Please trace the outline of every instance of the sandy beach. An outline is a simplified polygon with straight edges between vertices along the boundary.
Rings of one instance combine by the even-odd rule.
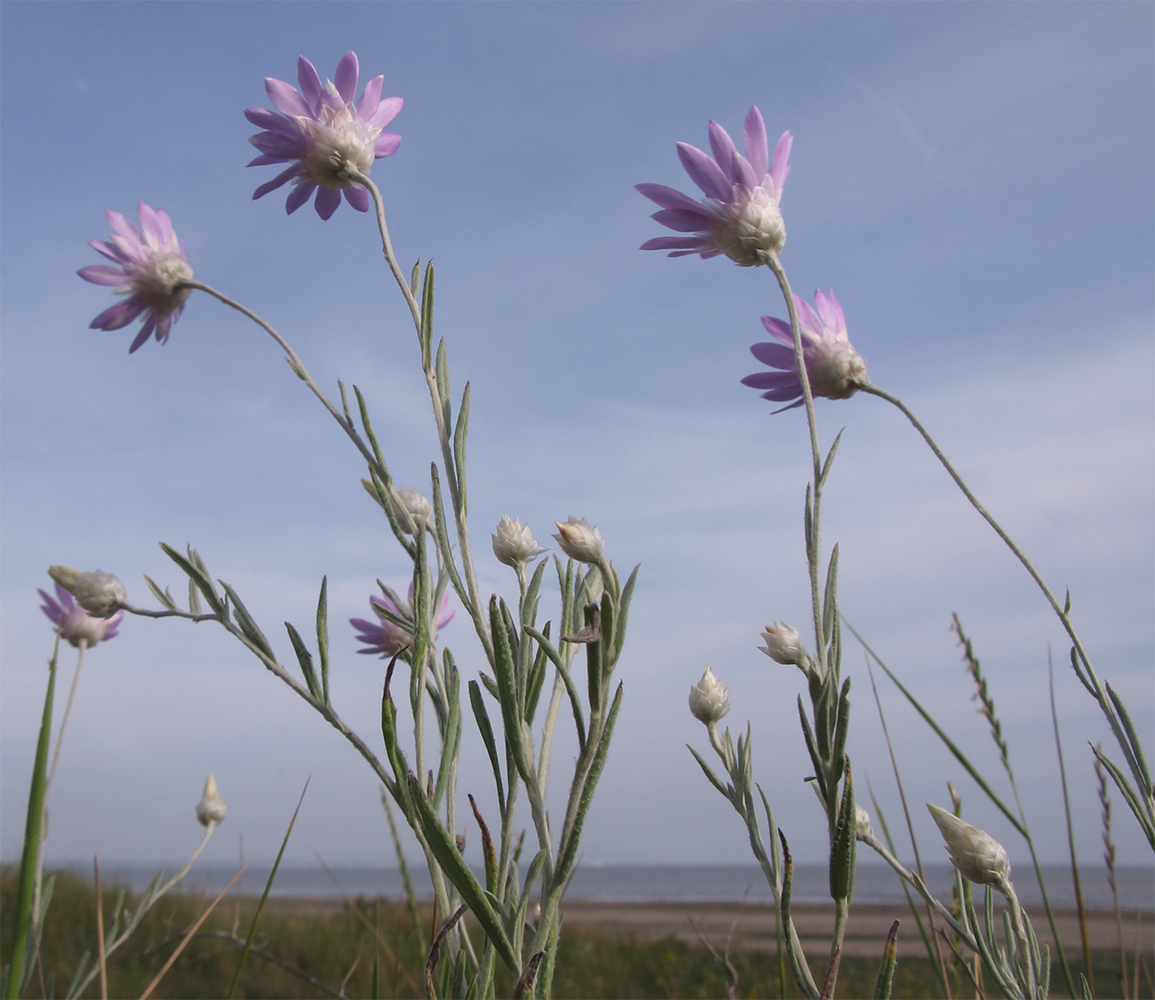
[[[610,903],[575,901],[563,905],[567,927],[623,933],[637,939],[650,940],[671,937],[695,944],[700,943],[699,932],[720,951],[730,934],[733,949],[772,950],[776,947],[773,907],[767,905],[711,902],[647,903]],[[846,956],[877,957],[893,920],[900,920],[899,947],[923,951],[910,909],[904,904],[852,904],[844,948]],[[834,914],[829,904],[798,904],[791,909],[806,954],[817,956],[827,953]],[[1147,955],[1155,951],[1152,911],[1129,911],[1123,913],[1124,940],[1130,953],[1138,942]],[[1118,950],[1118,938],[1114,912],[1092,911],[1088,913],[1088,936],[1091,949],[1096,952]],[[1057,927],[1068,955],[1076,956],[1081,950],[1077,911],[1072,908],[1055,909]],[[1027,908],[1040,941],[1050,941],[1046,915],[1040,908]]]

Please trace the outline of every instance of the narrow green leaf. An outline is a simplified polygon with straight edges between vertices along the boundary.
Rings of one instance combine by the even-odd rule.
[[[840,805],[831,846],[830,863],[830,891],[832,899],[849,901],[852,897],[855,871],[856,837],[856,813],[850,764],[848,757],[844,764],[845,777]]]
[[[313,664],[312,657],[296,629],[290,622],[284,622],[298,660],[308,689],[314,698],[321,699],[322,695]]]
[[[825,459],[819,478],[818,482],[819,490],[823,487],[831,469],[834,458],[838,450],[844,428],[837,434]]]
[[[418,293],[418,283],[421,272],[419,257],[415,262],[411,271],[410,280],[410,292],[416,297]]]
[[[523,631],[539,644],[539,649],[544,650],[562,677],[570,700],[578,738],[579,753],[584,753],[586,744],[586,728],[580,695],[571,675],[560,654],[549,641],[548,636],[527,625]]]
[[[162,549],[198,587],[215,614],[227,621],[227,612],[225,606],[216,592],[211,579],[191,560],[182,555],[164,543],[159,543]],[[190,556],[192,551],[190,547]]]
[[[734,801],[733,790],[723,785],[702,756],[691,746],[687,743],[687,748],[695,758],[705,775],[710,782],[720,793],[733,803]]]
[[[1113,689],[1109,682],[1105,682],[1107,692],[1119,716],[1126,733],[1135,766],[1133,775],[1136,781],[1140,784],[1143,791],[1150,795],[1152,785],[1152,779],[1146,763],[1139,737],[1126,708],[1122,700]]]
[[[462,491],[460,516],[463,520],[467,513],[467,505],[465,500],[464,485],[466,481],[466,444],[471,402],[471,385],[467,382],[464,389],[454,432],[454,443],[453,454],[457,481]]]
[[[815,772],[815,778],[824,803],[829,802],[824,764],[819,754],[804,707],[801,697],[799,697],[797,702],[804,738]]]
[[[320,661],[323,701],[327,707],[330,703],[328,676],[328,640],[327,617],[327,576],[322,579],[318,602],[316,618],[316,631],[318,643],[318,657]]]
[[[309,784],[311,779],[307,779],[296,808],[292,816],[252,921],[228,994],[230,999],[235,996],[236,990],[254,939],[257,927],[275,878]]]
[[[193,579],[190,578],[188,584],[188,608],[190,613],[198,615],[202,614],[202,607],[200,601],[199,589]]]
[[[515,665],[508,641],[508,635],[497,598],[491,597],[489,605],[490,628],[494,646],[494,664],[498,693],[502,711],[503,729],[517,769],[525,780],[529,781],[530,769],[522,734],[522,719],[518,710],[516,687]]]
[[[221,580],[219,582],[233,603],[237,624],[243,634],[269,658],[275,661],[276,657],[268,641],[237,594],[229,584]]]
[[[832,550],[827,571],[823,603],[823,633],[829,643],[834,621],[837,614],[837,577],[839,548],[836,542]]]
[[[435,371],[436,384],[441,410],[442,421],[447,433],[452,424],[451,414],[450,381],[445,338],[439,340],[436,356]]]
[[[618,614],[618,620],[615,631],[615,641],[613,651],[613,663],[617,663],[624,645],[629,609],[640,566],[638,563],[633,569],[622,592]]]
[[[884,949],[884,954],[876,982],[876,986],[873,996],[875,1000],[890,1000],[893,983],[893,976],[897,958],[897,936],[901,921],[896,919],[891,926]]]
[[[844,681],[840,695],[838,707],[838,714],[832,751],[832,762],[836,765],[832,772],[832,779],[835,783],[842,778],[842,763],[845,753],[845,745],[847,740],[850,709],[848,696],[851,682],[849,677]]]
[[[169,610],[176,610],[175,602],[169,593],[161,590],[157,584],[149,577],[145,574],[144,578],[151,592],[164,607]],[[193,586],[190,580],[190,593]]]
[[[433,330],[434,274],[433,265],[430,261],[426,266],[422,290],[421,313],[421,323],[419,336],[423,371],[429,372],[431,365],[431,350]]]
[[[476,918],[502,960],[515,975],[519,973],[519,962],[505,931],[503,915],[485,894],[457,849],[454,840],[446,831],[425,794],[420,781],[411,773],[408,777],[409,795],[415,806],[416,816],[431,850],[447,876],[460,893],[462,898]]]

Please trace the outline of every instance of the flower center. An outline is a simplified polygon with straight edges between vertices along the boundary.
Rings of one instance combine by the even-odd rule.
[[[364,174],[368,174],[375,159],[374,143],[382,129],[372,127],[355,117],[347,104],[337,110],[324,105],[320,112],[320,120],[298,116],[297,120],[307,138],[304,155],[300,158],[310,180],[326,188],[337,190],[351,187],[353,183],[343,173],[349,166]]]
[[[741,266],[753,266],[763,263],[765,252],[779,252],[785,244],[786,234],[784,222],[776,196],[767,186],[771,179],[767,176],[763,184],[751,190],[735,184],[729,203],[721,206],[722,224],[711,240],[716,247]]]

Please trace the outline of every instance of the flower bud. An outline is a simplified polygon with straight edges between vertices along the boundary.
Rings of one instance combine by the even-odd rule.
[[[402,487],[394,487],[393,492],[396,502],[396,512],[400,528],[406,534],[415,535],[421,532],[431,523],[433,511],[430,500],[418,491]]]
[[[1000,888],[1008,883],[1010,864],[1007,853],[1003,846],[986,832],[971,825],[952,813],[928,802],[928,807],[945,841],[953,865],[966,879],[979,884],[988,884]]]
[[[727,714],[730,708],[728,692],[719,678],[714,675],[711,668],[707,667],[698,684],[690,689],[689,698],[690,713],[697,719],[708,726],[716,723]]]
[[[219,794],[213,774],[210,772],[207,777],[202,797],[196,807],[197,820],[205,827],[211,827],[220,823],[225,819],[228,809],[227,805]]]
[[[596,564],[603,559],[603,539],[597,526],[591,526],[586,518],[577,519],[571,515],[566,522],[554,522],[560,531],[553,536],[565,554],[576,561]]]
[[[74,597],[81,608],[98,618],[111,618],[126,599],[126,592],[122,584],[112,575],[99,570],[88,572],[83,572],[64,566],[51,566],[48,571],[50,576]]]
[[[802,638],[798,631],[780,621],[773,625],[768,625],[762,634],[766,644],[759,649],[777,662],[786,665],[797,665],[805,669],[807,659]]]
[[[535,541],[528,525],[522,525],[520,520],[510,519],[507,515],[503,515],[495,533],[491,535],[494,554],[501,563],[517,569],[548,550]]]
[[[873,837],[873,833],[870,816],[867,810],[856,803],[856,838],[860,840]]]
[[[93,616],[77,605],[69,591],[57,583],[55,599],[43,590],[38,591],[45,602],[40,609],[56,625],[60,635],[74,647],[79,648],[82,644],[88,648],[118,635],[118,627],[124,615],[124,611],[119,611],[107,618]]]

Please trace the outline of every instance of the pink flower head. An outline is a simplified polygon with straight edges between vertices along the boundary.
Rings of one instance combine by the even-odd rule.
[[[357,641],[366,644],[358,653],[391,658],[404,648],[409,647],[403,658],[408,661],[413,641],[414,612],[412,607],[413,589],[412,584],[409,589],[409,600],[401,601],[390,591],[383,596],[372,595],[369,600],[377,620],[372,622],[361,619],[350,619],[350,623],[357,631]],[[454,612],[447,609],[448,599],[447,593],[442,599],[436,619],[432,624],[430,639],[435,641],[438,633],[453,618]]]
[[[118,627],[124,614],[121,610],[107,618],[93,616],[75,603],[73,596],[57,582],[55,589],[57,595],[55,599],[43,590],[38,591],[44,602],[41,609],[56,626],[61,636],[73,646],[78,648],[82,641],[89,647],[118,635]]]
[[[183,241],[176,236],[169,215],[162,210],[155,210],[142,201],[138,204],[139,228],[118,212],[108,210],[106,214],[114,231],[107,242],[92,240],[89,245],[116,264],[83,267],[77,272],[85,281],[113,287],[114,292],[128,296],[98,315],[90,324],[91,329],[116,330],[126,326],[143,315],[144,323],[129,349],[133,353],[154,334],[159,343],[167,341],[172,325],[180,316],[192,289],[182,286],[194,276]]]
[[[845,399],[852,395],[866,378],[866,363],[849,342],[844,313],[832,290],[829,295],[816,290],[814,308],[798,296],[794,296],[802,339],[804,360],[812,395],[833,399]],[[749,350],[758,359],[775,371],[755,373],[742,379],[742,384],[765,391],[762,398],[788,404],[775,412],[803,405],[803,392],[796,365],[790,323],[777,318],[761,317],[762,325],[778,341],[754,344]]]
[[[330,218],[339,206],[342,190],[349,205],[360,212],[368,211],[369,199],[366,190],[349,179],[347,171],[353,169],[367,176],[375,159],[392,155],[400,145],[400,136],[383,130],[400,112],[404,101],[399,97],[381,98],[383,75],[368,81],[359,100],[354,101],[360,68],[356,54],[350,50],[339,60],[334,81],[322,83],[312,63],[302,55],[297,62],[299,91],[288,83],[268,76],[265,80],[266,93],[278,112],[263,108],[249,108],[243,112],[249,122],[265,130],[249,138],[260,154],[246,166],[288,163],[288,168],[253,192],[255,200],[293,180],[293,186],[285,205],[290,215],[305,203],[316,189],[315,210],[324,221]]]
[[[703,259],[724,254],[743,267],[765,263],[765,254],[782,250],[787,235],[780,207],[783,188],[790,169],[787,163],[793,140],[789,130],[780,137],[770,163],[766,128],[760,111],[754,105],[746,117],[744,129],[745,157],[738,152],[728,133],[715,120],[709,123],[709,136],[713,157],[687,143],[676,144],[684,169],[707,197],[700,202],[664,185],[648,183],[636,185],[636,189],[663,209],[652,216],[657,222],[686,236],[653,238],[642,245],[643,250],[669,250],[670,258],[698,253]]]

